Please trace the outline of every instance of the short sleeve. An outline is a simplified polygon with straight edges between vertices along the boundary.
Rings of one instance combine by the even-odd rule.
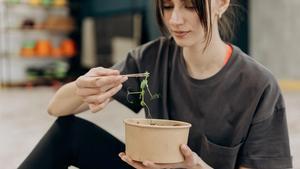
[[[162,74],[161,70],[167,69],[166,64],[168,60],[168,57],[165,57],[170,45],[170,40],[166,38],[162,37],[137,47],[129,52],[123,61],[113,66],[112,69],[118,69],[122,74],[141,73],[148,72],[152,75],[149,78],[149,86],[151,85],[153,88],[158,89],[159,87],[159,83],[150,81],[150,79],[155,79],[161,76]],[[128,92],[140,92],[140,85],[143,78],[129,78],[124,84],[123,82],[123,87],[113,98],[120,102],[132,110],[137,113],[143,108],[140,104],[140,95],[137,93],[128,95]],[[145,100],[149,100],[148,94],[145,94]]]
[[[286,110],[284,105],[282,96],[280,95],[278,99],[277,103],[271,115],[266,118],[253,122],[250,128],[247,139],[241,148],[238,161],[239,165],[246,167],[258,169],[279,169],[292,168],[292,159],[290,153],[289,141],[287,123],[286,114]]]
[[[121,103],[135,112],[138,113],[142,108],[139,103],[139,95],[137,94],[132,95],[128,95],[129,90],[130,92],[139,91],[139,87],[140,81],[138,78],[129,78],[123,85],[122,89],[115,95],[112,97],[115,99],[119,102]],[[138,61],[138,57],[139,57],[137,52],[133,50],[134,51],[129,52],[126,57],[123,61],[113,66],[112,69],[114,69],[119,70],[121,74],[125,74],[138,73],[142,72]]]

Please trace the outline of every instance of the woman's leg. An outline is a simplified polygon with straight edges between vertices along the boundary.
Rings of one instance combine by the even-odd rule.
[[[118,153],[125,150],[124,144],[114,137],[96,125],[83,119],[73,116],[59,117],[56,121],[34,149],[20,166],[19,169],[33,169],[37,168],[50,169],[66,169],[69,165],[73,165],[82,169],[124,169],[131,168],[118,157]]]

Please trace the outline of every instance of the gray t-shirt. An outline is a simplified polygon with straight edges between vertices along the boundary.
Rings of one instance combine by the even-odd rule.
[[[268,169],[280,169],[292,167],[284,101],[277,83],[274,77],[268,70],[234,46],[232,55],[226,65],[216,74],[209,78],[202,80],[194,79],[188,74],[185,62],[182,53],[182,49],[176,44],[172,38],[161,38],[150,42],[129,52],[125,60],[112,68],[120,70],[122,74],[143,72],[147,71],[151,73],[148,83],[151,91],[160,95],[159,99],[150,100],[150,95],[146,92],[146,102],[150,109],[153,118],[169,119],[185,121],[193,124],[190,132],[188,144],[192,150],[198,154],[203,160],[215,169],[231,169],[236,168],[241,165],[251,168]],[[134,78],[130,78],[124,85],[122,90],[113,97],[137,113],[141,110],[139,95],[131,95],[127,98],[127,91],[139,91],[139,85],[142,79]]]

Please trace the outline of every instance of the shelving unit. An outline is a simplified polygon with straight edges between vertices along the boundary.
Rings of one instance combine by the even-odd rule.
[[[74,56],[76,52],[76,46],[74,41],[69,38],[69,34],[74,30],[75,25],[69,13],[69,5],[60,0],[49,0],[47,1],[48,5],[37,2],[47,2],[44,0],[13,0],[5,0],[0,1],[0,87],[21,84],[30,84],[35,83],[34,79],[39,83],[43,83],[40,81],[47,81],[47,83],[52,80],[61,80],[67,71],[69,66],[68,59]],[[57,1],[58,5],[51,5],[51,1],[52,1],[52,4]]]

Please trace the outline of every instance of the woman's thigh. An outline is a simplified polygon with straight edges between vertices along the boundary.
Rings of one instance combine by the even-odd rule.
[[[122,169],[131,168],[124,162],[119,158],[118,154],[123,151],[125,151],[125,145],[109,133],[96,125],[90,122],[80,118],[75,117],[72,132],[73,139],[72,140],[72,144],[74,152],[73,151],[74,166],[78,166],[80,168],[118,169]]]
[[[82,169],[124,169],[131,168],[118,157],[118,153],[125,150],[124,144],[107,132],[93,123],[75,116],[67,116],[58,118],[30,154],[20,166],[19,169],[33,169],[37,168],[50,169],[60,169],[67,168],[67,166],[72,165]]]

